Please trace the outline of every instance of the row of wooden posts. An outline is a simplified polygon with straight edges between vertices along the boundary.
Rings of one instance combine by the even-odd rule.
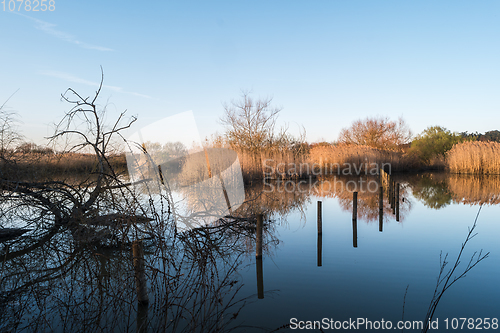
[[[396,221],[399,221],[400,191],[400,184],[393,182],[389,182],[390,186],[388,188],[388,198],[392,211],[396,218]],[[322,266],[322,201],[318,201],[317,204],[317,266]],[[357,248],[357,216],[358,192],[353,192],[352,226],[353,230],[353,247]],[[379,231],[383,232],[383,214],[384,216],[383,197],[384,189],[381,185],[379,188]]]
[[[263,215],[259,214],[257,217],[256,228],[256,260],[257,282],[257,293],[259,299],[264,299],[263,269],[262,254],[262,246]],[[390,178],[389,178],[387,194],[392,211],[396,218],[396,221],[399,221],[400,189],[400,184],[395,182]],[[317,265],[318,267],[322,266],[322,201],[317,201]],[[353,237],[353,247],[357,248],[357,216],[358,192],[353,192],[353,208],[352,215]],[[384,186],[379,186],[379,231],[383,232],[383,221],[384,209],[383,204]]]
[[[144,254],[142,246],[142,241],[136,241],[132,243],[133,260],[137,294],[139,306],[147,312],[147,304],[149,303],[145,273]],[[395,182],[382,171],[381,180],[381,186],[379,188],[379,231],[383,232],[383,202],[384,184],[387,189],[388,200],[391,206],[392,211],[396,217],[396,221],[399,221],[400,188],[400,184]],[[258,214],[256,221],[256,262],[258,299],[264,299],[263,269],[262,251],[263,247],[263,214]],[[317,201],[317,266],[322,266],[322,201]],[[358,192],[353,192],[353,208],[352,215],[353,237],[353,247],[357,247],[357,214]],[[139,325],[139,317],[138,319],[138,327]]]

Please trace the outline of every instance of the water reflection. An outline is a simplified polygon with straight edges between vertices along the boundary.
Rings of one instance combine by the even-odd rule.
[[[427,173],[404,177],[411,187],[414,197],[430,208],[437,209],[443,208],[452,203],[475,205],[487,204],[494,205],[500,203],[500,176],[490,175],[465,175],[441,173]]]
[[[320,267],[322,266],[322,202],[318,200],[317,205],[317,266]]]
[[[175,227],[170,223],[159,224],[157,220],[150,221],[139,228],[136,222],[121,226],[121,238],[113,237],[118,233],[100,224],[76,224],[50,227],[46,231],[42,228],[11,240],[5,240],[0,243],[0,254],[2,270],[0,277],[0,331],[48,332],[53,331],[89,332],[100,331],[137,331],[142,332],[157,331],[196,332],[221,331],[237,325],[234,320],[245,302],[244,297],[235,298],[241,286],[237,272],[241,263],[240,256],[246,252],[245,241],[253,235],[247,231],[248,220],[222,220],[205,228],[178,234]],[[25,219],[34,217],[25,214]]]
[[[395,192],[390,190],[393,183],[396,184],[397,178],[390,177],[390,183],[381,181],[379,177],[359,178],[361,177],[336,177],[334,180],[327,178],[322,179],[314,186],[310,190],[311,195],[328,198],[337,198],[343,210],[349,212],[353,212],[353,191],[350,189],[357,189],[357,220],[361,220],[370,223],[379,221],[379,229],[381,232],[383,228],[381,225],[383,218],[387,221],[393,218],[403,222],[406,215],[411,209],[411,202],[408,198],[410,189],[407,183],[400,182],[400,198],[398,206],[398,217],[396,213],[396,200],[391,199],[396,196]],[[344,186],[331,187],[333,181],[344,184]],[[372,182],[370,186],[362,186],[368,182]],[[357,184],[357,186],[350,186],[347,184]],[[380,187],[382,187],[382,198],[380,192]],[[386,194],[384,199],[384,193]]]
[[[452,201],[452,194],[448,187],[446,179],[450,177],[449,175],[441,174],[423,174],[425,175],[411,177],[409,181],[412,188],[413,196],[423,203],[427,207],[434,209],[439,209],[449,205]]]
[[[0,331],[97,331],[106,330],[147,332],[156,330],[186,332],[222,331],[239,327],[238,314],[249,302],[264,298],[267,294],[269,271],[264,276],[264,261],[275,256],[281,243],[278,226],[286,225],[288,215],[293,213],[302,215],[305,224],[305,208],[314,199],[337,198],[343,211],[352,213],[352,246],[357,247],[359,222],[378,224],[378,231],[383,232],[385,223],[404,220],[412,208],[410,190],[416,199],[433,209],[439,209],[453,202],[471,205],[500,203],[500,177],[484,177],[441,174],[423,174],[364,179],[344,177],[335,179],[344,189],[332,188],[332,179],[320,179],[293,191],[286,190],[286,184],[273,183],[274,191],[261,182],[245,189],[245,202],[233,212],[233,216],[220,219],[201,228],[179,232],[168,220],[168,213],[154,207],[156,218],[132,221],[126,216],[110,215],[89,217],[70,225],[58,225],[46,207],[29,205],[28,200],[13,213],[8,200],[2,197],[2,226],[9,219],[38,221],[34,230],[10,239],[0,239],[0,257],[2,269],[0,277]],[[244,257],[252,257],[255,252],[255,266],[256,294],[241,295],[242,282],[239,275]],[[326,262],[323,256],[323,235],[327,238],[331,236],[323,233],[323,201],[317,201],[317,221],[316,266],[321,267]],[[362,190],[361,183],[373,180],[372,187]],[[358,191],[353,191],[356,182]]]

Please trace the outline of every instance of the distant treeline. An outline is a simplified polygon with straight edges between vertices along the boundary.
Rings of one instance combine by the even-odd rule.
[[[491,130],[493,131],[488,131],[483,134],[482,133],[474,132],[475,133],[461,132],[460,134],[463,138],[468,140],[485,141],[489,141],[500,142],[500,131],[496,130]]]

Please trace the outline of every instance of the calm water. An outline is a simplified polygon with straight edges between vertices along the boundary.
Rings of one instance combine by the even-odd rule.
[[[2,244],[1,316],[0,330],[23,331],[130,331],[153,332],[157,330],[191,332],[222,331],[251,332],[292,331],[298,321],[347,321],[362,318],[373,322],[390,320],[394,326],[402,317],[404,304],[404,320],[416,321],[424,319],[433,294],[440,268],[440,253],[449,253],[447,268],[452,268],[461,246],[480,209],[475,236],[466,247],[455,275],[460,275],[475,251],[491,252],[488,257],[444,293],[433,319],[438,318],[438,331],[445,331],[445,318],[451,327],[452,318],[500,318],[500,290],[497,286],[500,269],[500,205],[500,177],[471,177],[440,174],[393,176],[393,181],[400,184],[399,218],[394,214],[388,199],[386,183],[383,198],[383,220],[380,224],[378,184],[372,192],[358,187],[357,222],[352,221],[352,190],[359,179],[349,179],[316,181],[297,187],[298,183],[273,184],[274,190],[260,183],[246,189],[249,202],[237,211],[243,217],[264,214],[262,265],[256,259],[255,220],[247,221],[247,227],[233,227],[221,233],[221,237],[206,237],[201,233],[181,236],[196,238],[196,242],[168,245],[159,250],[155,243],[145,241],[145,255],[150,302],[149,308],[137,307],[130,246],[117,248],[75,241],[80,237],[73,231],[61,231],[41,246],[8,259],[7,253],[16,252]],[[318,236],[317,201],[322,201],[322,237]],[[168,268],[169,262],[178,262],[180,268]]]
[[[240,315],[242,324],[262,326],[269,331],[290,323],[291,318],[304,321],[341,320],[364,318],[372,321],[391,320],[394,324],[402,318],[404,295],[408,285],[404,311],[404,320],[423,320],[432,297],[440,267],[440,252],[449,253],[450,269],[482,203],[489,203],[481,208],[476,230],[477,234],[467,245],[457,272],[462,272],[474,251],[489,251],[491,255],[445,292],[434,316],[439,319],[439,331],[445,331],[444,319],[461,318],[498,318],[500,314],[500,289],[498,285],[500,249],[498,238],[500,234],[500,208],[497,204],[500,190],[495,189],[498,178],[487,179],[427,174],[395,178],[401,184],[403,201],[401,205],[399,223],[388,206],[387,197],[384,197],[384,213],[382,231],[379,230],[377,195],[358,194],[357,248],[353,246],[352,197],[351,192],[319,193],[308,196],[301,209],[296,209],[281,220],[272,232],[264,233],[266,240],[276,236],[280,244],[271,243],[263,254],[263,273],[264,299],[257,299],[256,259],[250,255],[245,260],[246,268],[240,271],[243,286],[242,293],[255,295],[253,301],[244,308]],[[321,254],[318,253],[317,217],[317,201],[322,201],[322,243]],[[318,255],[322,265],[318,267]]]

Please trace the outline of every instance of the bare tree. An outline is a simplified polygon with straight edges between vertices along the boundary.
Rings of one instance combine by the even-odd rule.
[[[251,232],[246,218],[222,219],[212,225],[182,233],[178,232],[164,196],[148,191],[141,192],[123,181],[110,162],[109,153],[114,137],[121,138],[120,132],[130,126],[136,119],[126,120],[123,113],[110,126],[104,122],[105,110],[97,105],[103,79],[93,97],[85,97],[70,88],[61,97],[72,106],[57,127],[51,140],[70,138],[69,152],[90,148],[96,157],[95,167],[90,175],[81,178],[38,180],[0,177],[0,229],[9,221],[21,221],[22,230],[0,241],[0,286],[0,331],[101,331],[106,328],[121,331],[136,331],[215,332],[229,331],[237,324],[235,320],[246,299],[238,300],[236,296],[241,286],[236,275]],[[146,277],[149,282],[149,307],[137,303],[139,291],[133,292],[134,268],[130,259],[130,244],[144,244],[143,263]],[[184,153],[182,145],[175,143],[161,149],[180,155]],[[156,183],[147,179],[141,185],[155,187]]]
[[[479,209],[473,224],[469,229],[465,240],[462,244],[460,250],[452,267],[446,272],[446,267],[448,264],[448,253],[443,257],[441,252],[440,257],[440,269],[432,299],[428,308],[424,321],[425,326],[422,330],[423,333],[427,332],[429,329],[429,324],[434,317],[435,312],[440,301],[446,291],[459,280],[465,277],[467,273],[473,269],[478,264],[485,259],[489,257],[490,252],[485,253],[484,255],[482,250],[473,253],[463,271],[456,273],[461,262],[464,250],[467,244],[478,234],[474,232],[477,225],[477,221],[482,207],[482,204]]]
[[[16,124],[18,121],[16,112],[6,110],[6,104],[15,93],[8,98],[6,102],[0,106],[0,159],[5,159],[8,152],[12,150],[13,146],[22,139],[22,135],[18,131]]]
[[[342,129],[339,136],[339,142],[343,143],[352,144],[364,145],[376,148],[383,149],[398,150],[401,145],[411,142],[412,134],[408,126],[402,118],[399,118],[398,121],[391,121],[387,118],[377,117],[379,118],[369,118],[357,120],[348,128]]]
[[[18,175],[16,171],[4,172],[0,180],[0,187],[10,193],[3,196],[2,200],[11,202],[11,207],[24,207],[28,205],[44,207],[40,214],[52,214],[55,225],[78,224],[87,219],[95,218],[99,211],[114,214],[131,213],[129,208],[134,199],[128,192],[130,191],[110,162],[110,152],[113,141],[121,136],[120,132],[129,127],[136,121],[135,116],[126,121],[124,112],[120,114],[117,120],[109,125],[104,122],[105,109],[99,107],[97,102],[103,83],[103,75],[98,89],[93,97],[84,97],[71,88],[61,95],[63,100],[73,105],[57,126],[54,135],[48,139],[53,140],[66,139],[72,143],[67,151],[76,151],[82,149],[90,149],[96,157],[96,162],[92,172],[79,181],[62,179],[52,180],[38,179],[34,176],[27,179],[24,175]]]
[[[243,91],[240,100],[233,100],[229,103],[224,103],[223,106],[225,110],[224,116],[220,119],[227,129],[226,135],[229,143],[232,147],[245,149],[253,151],[263,148],[274,141],[276,120],[279,112],[283,109],[280,107],[271,106],[272,101],[272,97],[254,99],[248,95],[250,93]]]

